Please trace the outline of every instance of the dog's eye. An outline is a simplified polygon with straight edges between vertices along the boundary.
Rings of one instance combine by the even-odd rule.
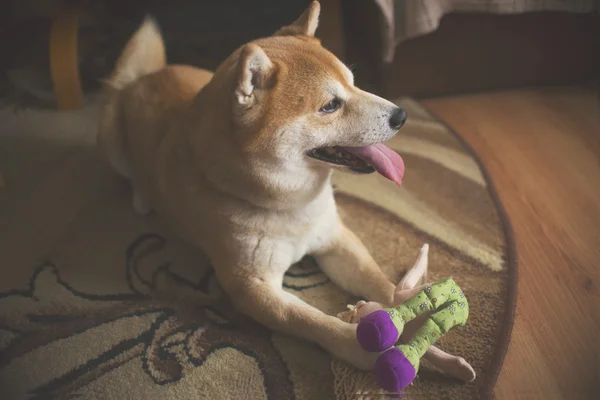
[[[335,98],[329,102],[322,107],[319,111],[322,112],[327,113],[331,113],[335,111],[340,108],[342,103],[340,102],[342,101],[337,98]]]

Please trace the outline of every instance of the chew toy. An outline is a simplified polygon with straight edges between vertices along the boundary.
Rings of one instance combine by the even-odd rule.
[[[373,373],[378,384],[384,389],[391,392],[399,392],[406,388],[414,379],[419,368],[420,359],[434,342],[455,327],[465,325],[468,318],[469,309],[467,300],[462,291],[451,277],[428,286],[406,301],[395,307],[378,310],[367,315],[359,320],[357,328],[357,340],[364,349],[371,352],[379,352],[384,351],[375,362]],[[407,344],[396,344],[406,324],[419,316],[427,316],[424,322]]]

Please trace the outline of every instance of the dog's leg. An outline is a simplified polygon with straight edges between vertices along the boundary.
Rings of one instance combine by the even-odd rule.
[[[107,105],[102,109],[102,113],[98,135],[98,144],[104,153],[110,166],[118,173],[131,181],[133,196],[132,202],[134,210],[143,215],[149,214],[152,209],[147,198],[143,193],[138,185],[136,185],[132,166],[130,161],[127,155],[124,135],[117,110],[113,105]]]
[[[389,306],[392,305],[395,289],[395,285],[389,281],[358,237],[342,223],[340,231],[333,241],[327,247],[316,252],[313,255],[323,271],[339,286],[350,293],[361,296],[370,301],[376,301]]]
[[[132,179],[132,169],[126,149],[126,144],[124,128],[122,122],[123,118],[120,109],[107,100],[114,98],[115,90],[107,87],[103,106],[101,108],[100,120],[97,137],[97,144],[110,166],[119,174],[128,179]]]
[[[271,279],[226,273],[220,268],[215,268],[219,280],[224,289],[230,296],[237,310],[272,330],[290,335],[319,344],[332,355],[344,360],[357,368],[370,371],[378,355],[377,353],[368,353],[360,347],[356,338],[356,324],[350,324],[342,321],[334,316],[330,316],[304,302],[297,297],[283,290],[280,283],[283,277],[276,279]]]

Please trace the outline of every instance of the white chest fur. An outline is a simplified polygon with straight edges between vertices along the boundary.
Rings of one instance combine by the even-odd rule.
[[[329,244],[340,229],[337,211],[331,187],[327,187],[314,201],[304,207],[290,211],[273,212],[239,211],[232,217],[232,221],[236,227],[233,237],[233,247],[239,250],[237,263],[258,268],[275,276],[282,276],[289,266],[306,256],[318,251]]]

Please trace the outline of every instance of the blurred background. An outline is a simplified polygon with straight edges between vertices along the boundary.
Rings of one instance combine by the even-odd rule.
[[[353,68],[359,84],[391,99],[403,95],[426,97],[490,90],[557,84],[590,83],[598,76],[600,69],[600,27],[597,0],[500,0],[480,1],[458,0],[435,1],[351,0],[324,0],[318,34],[324,45]],[[213,69],[235,48],[251,39],[270,34],[287,21],[293,21],[306,6],[306,0],[223,0],[216,2],[184,0],[161,1],[155,0],[88,1],[46,0],[5,0],[0,18],[0,50],[4,56],[0,58],[3,96],[16,96],[22,100],[50,105],[54,100],[49,54],[52,23],[68,20],[70,11],[78,14],[72,24],[77,24],[76,63],[84,93],[97,90],[100,79],[106,76],[124,43],[146,14],[152,14],[159,22],[166,39],[169,61],[176,63],[187,63]]]

